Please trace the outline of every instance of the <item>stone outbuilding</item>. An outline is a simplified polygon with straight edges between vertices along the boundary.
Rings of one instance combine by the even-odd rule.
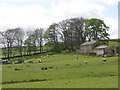
[[[78,54],[93,55],[100,56],[105,56],[103,55],[108,56],[113,56],[114,52],[114,50],[110,47],[106,45],[104,45],[101,43],[99,42],[101,41],[86,41],[88,42],[84,42],[84,43],[80,45],[80,49],[78,50],[77,51]],[[116,50],[116,52],[117,52],[117,51]]]
[[[94,48],[99,45],[100,45],[99,41],[86,41],[88,42],[84,42],[84,43],[80,45],[80,51],[79,49],[80,53],[81,54],[86,54],[93,53]]]
[[[113,55],[113,51],[112,48],[106,45],[100,45],[96,47],[95,46],[94,52],[95,52],[97,56],[104,56],[104,55],[108,56],[112,56]]]
[[[117,45],[113,47],[114,49],[114,53],[116,56],[120,55],[120,44]]]

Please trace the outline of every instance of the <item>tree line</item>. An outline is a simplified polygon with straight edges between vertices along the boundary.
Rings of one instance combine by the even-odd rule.
[[[109,27],[105,24],[103,20],[95,18],[87,19],[86,19],[82,17],[78,17],[76,18],[72,18],[64,20],[63,20],[60,22],[51,24],[46,31],[42,28],[37,28],[34,30],[29,30],[25,32],[22,28],[8,29],[6,31],[0,32],[0,43],[4,46],[2,49],[2,54],[9,59],[11,59],[8,57],[11,57],[15,55],[17,50],[17,53],[18,51],[20,56],[27,54],[37,53],[39,51],[41,54],[43,50],[43,43],[48,46],[52,48],[51,51],[58,53],[61,53],[61,51],[65,51],[72,52],[80,48],[80,44],[81,44],[86,41],[97,40],[102,40],[104,44],[107,44],[109,39],[109,35],[107,32],[109,29]]]

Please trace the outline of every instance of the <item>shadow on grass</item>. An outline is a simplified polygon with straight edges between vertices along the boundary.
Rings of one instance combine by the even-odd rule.
[[[54,79],[30,79],[32,80],[28,80],[18,81],[14,81],[2,82],[2,84],[10,84],[17,83],[30,82],[43,81],[49,81]]]

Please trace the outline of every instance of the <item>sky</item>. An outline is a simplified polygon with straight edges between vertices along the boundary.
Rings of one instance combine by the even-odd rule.
[[[40,28],[40,27],[44,28],[48,28],[52,23],[57,23],[63,20],[71,18],[79,17],[83,17],[87,19],[94,18],[102,19],[105,23],[106,25],[110,27],[109,31],[107,32],[110,34],[110,38],[118,38],[118,1],[120,0],[0,0],[0,31],[3,31],[9,29],[7,28],[11,28],[22,27],[24,30],[29,29]]]

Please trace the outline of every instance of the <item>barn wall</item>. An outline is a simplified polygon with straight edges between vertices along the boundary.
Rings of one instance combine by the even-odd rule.
[[[93,51],[95,51],[97,56],[105,56],[103,55],[112,56],[113,54],[113,52],[111,48],[107,47],[107,48],[96,49]]]
[[[105,54],[109,55],[107,56],[112,56],[113,54],[113,50],[112,49],[108,47],[108,48],[105,49]]]
[[[89,54],[94,53],[98,56],[104,56],[105,54],[111,56],[109,55],[113,55],[113,52],[111,48],[109,47],[105,48],[107,47],[103,48],[94,49],[98,46],[103,44],[100,43],[100,42],[96,42],[92,44],[91,43],[89,44],[90,43],[86,44],[85,43],[81,44],[79,51],[78,49],[77,52],[77,53],[82,54]]]
[[[87,54],[91,52],[93,52],[93,48],[95,48],[91,45],[85,45],[80,47],[80,52],[83,54]]]
[[[96,51],[96,55],[99,56],[103,56],[105,52],[104,53],[104,49],[97,49],[99,50],[94,50]]]

